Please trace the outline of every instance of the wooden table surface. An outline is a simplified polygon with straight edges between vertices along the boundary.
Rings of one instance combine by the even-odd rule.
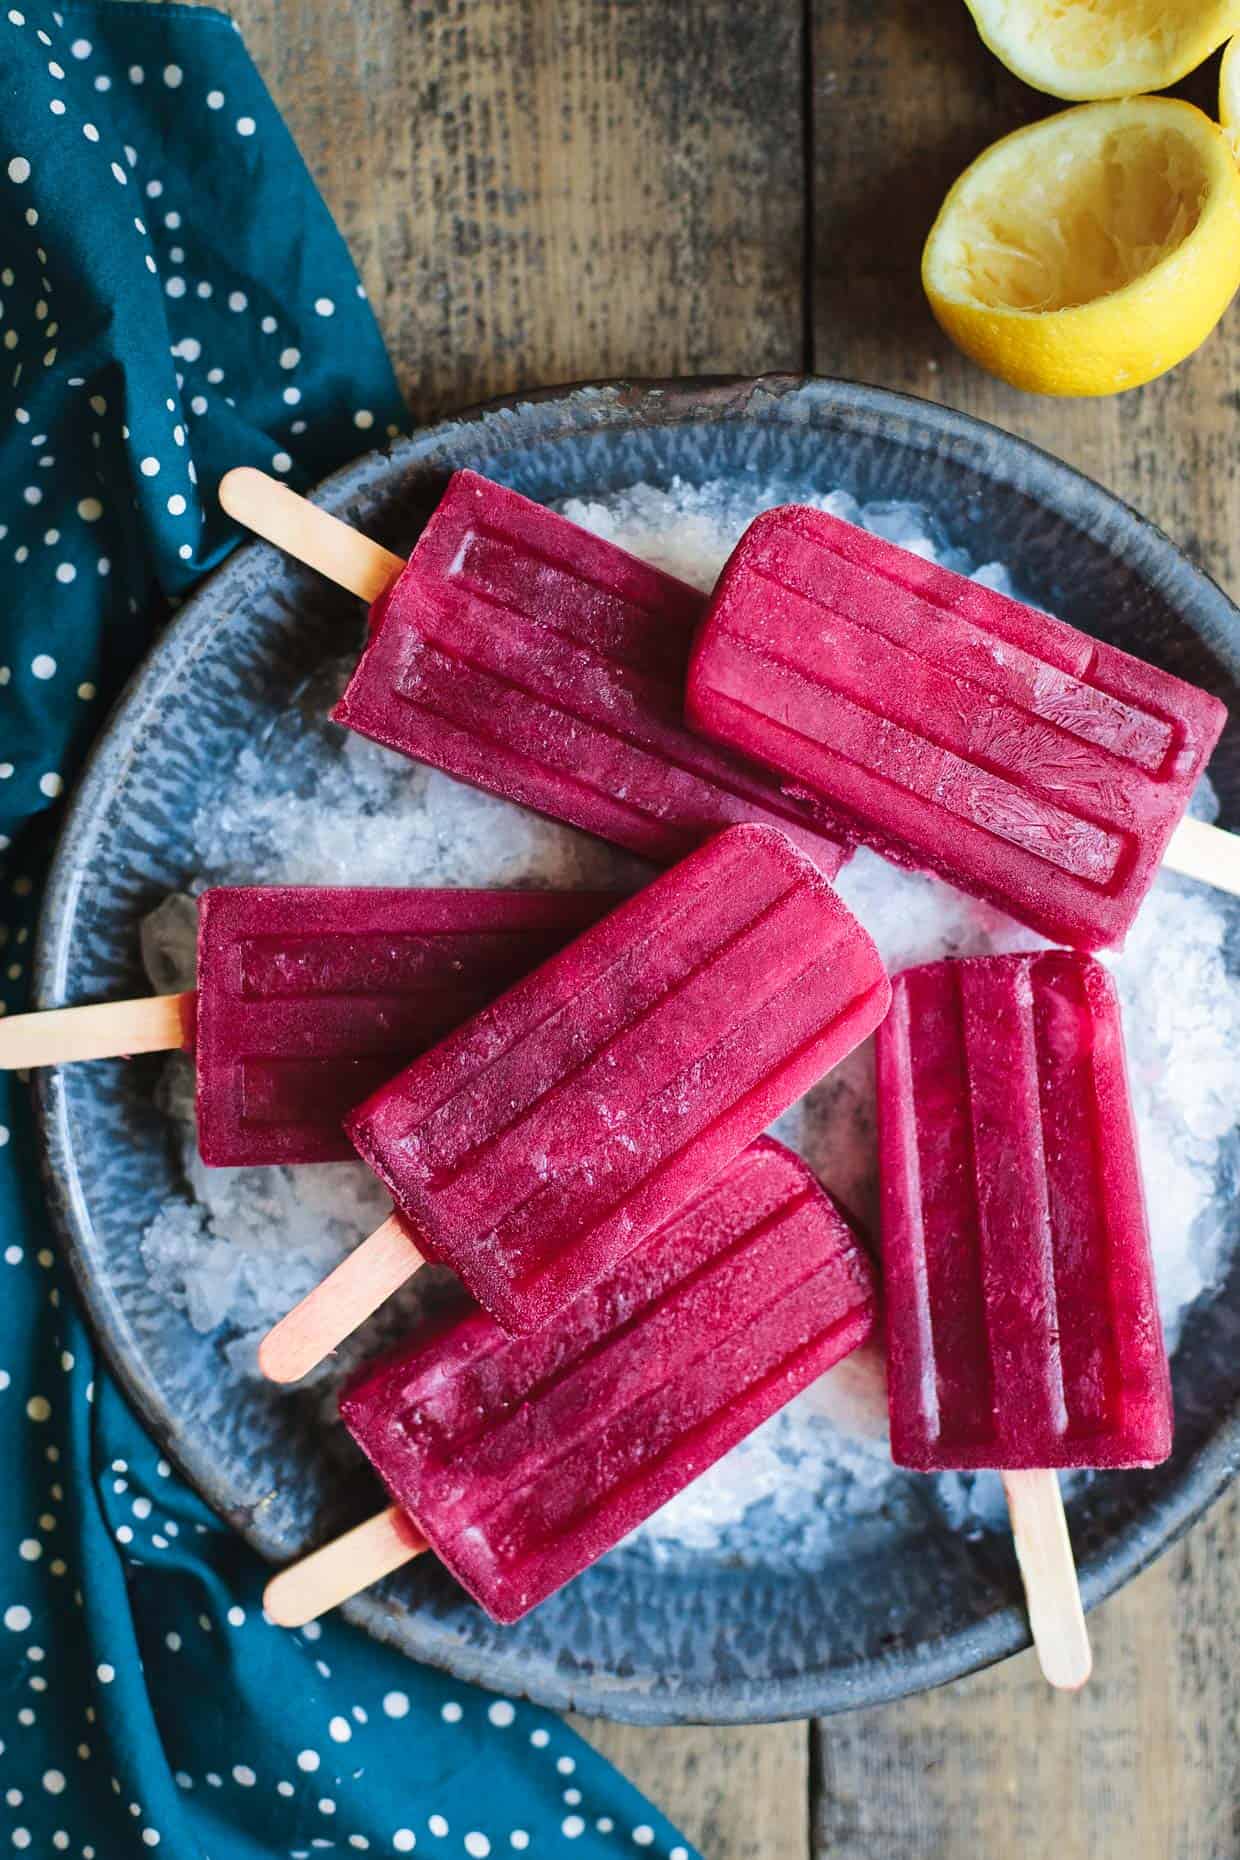
[[[978,43],[961,0],[255,0],[233,0],[233,12],[357,258],[418,420],[517,388],[608,376],[816,370],[912,391],[983,416],[1070,460],[1149,514],[1230,590],[1240,596],[1240,307],[1200,353],[1164,380],[1114,400],[1071,404],[1020,396],[974,370],[938,334],[917,285],[919,247],[948,183],[986,142],[1056,106],[1011,79]],[[1240,1669],[1232,1652],[1240,1592],[1240,1501],[1222,1501],[1177,1548],[1093,1617],[1097,1676],[1079,1699],[1049,1695],[1028,1654],[931,1696],[830,1721],[734,1730],[642,1731],[593,1722],[581,1725],[714,1860],[928,1860],[1019,1855],[1024,1860],[1234,1860],[1240,1853]],[[1212,109],[1214,64],[1185,91]]]

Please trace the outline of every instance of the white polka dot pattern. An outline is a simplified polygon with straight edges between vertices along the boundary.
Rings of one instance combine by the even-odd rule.
[[[0,280],[0,365],[10,367],[18,391],[9,441],[0,433],[0,466],[20,490],[19,514],[0,524],[0,558],[39,607],[38,636],[5,675],[21,685],[18,738],[3,760],[0,852],[13,844],[15,822],[59,800],[81,729],[66,711],[62,686],[90,708],[100,700],[99,646],[85,642],[101,596],[114,615],[136,597],[111,574],[118,555],[137,573],[139,607],[155,579],[173,600],[227,547],[233,533],[214,501],[214,484],[227,466],[248,460],[304,484],[339,459],[341,439],[322,443],[323,420],[365,434],[395,408],[395,385],[369,314],[335,329],[356,284],[334,230],[306,183],[308,226],[289,213],[285,183],[273,181],[262,237],[219,238],[217,194],[197,206],[196,183],[204,159],[242,167],[259,187],[274,146],[283,162],[288,141],[238,42],[219,46],[211,82],[190,22],[161,25],[136,58],[117,31],[91,27],[84,12],[48,31],[15,6],[0,21],[0,58],[30,94],[29,131],[14,119],[0,148],[0,213],[17,222],[4,242]],[[91,203],[76,222],[112,270],[128,262],[137,357],[119,369],[101,356],[87,373],[61,381],[56,432],[34,433],[37,377],[58,373],[65,329],[92,307],[62,294],[59,277],[91,274],[91,251],[73,254],[71,272],[40,244],[43,189],[59,183],[70,150],[73,182]],[[366,390],[318,407],[318,422],[301,418],[326,374],[338,383],[340,354]],[[270,290],[250,259],[305,277],[304,296]],[[136,525],[152,558],[144,573],[132,554]],[[168,329],[166,358],[146,338],[162,321]],[[283,231],[293,264],[271,251],[273,227]],[[15,456],[20,427],[30,443],[24,466]],[[244,400],[222,387],[229,375],[246,387]],[[66,354],[85,353],[71,327]],[[56,738],[39,757],[34,740]]]

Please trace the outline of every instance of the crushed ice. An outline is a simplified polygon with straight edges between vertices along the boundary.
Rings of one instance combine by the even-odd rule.
[[[322,667],[265,741],[242,753],[226,784],[199,813],[193,836],[200,885],[233,882],[633,888],[645,875],[640,863],[583,835],[415,765],[324,720],[348,670],[344,660]],[[1226,1239],[1222,1211],[1236,1172],[1240,1061],[1240,980],[1227,969],[1224,950],[1240,908],[1208,889],[1166,874],[1157,881],[1122,954],[1108,957],[1121,993],[1164,1321],[1173,1347],[1187,1307],[1219,1278]],[[234,1373],[253,1373],[258,1335],[387,1213],[387,1199],[360,1163],[284,1169],[204,1169],[194,1147],[192,1078],[186,1061],[171,1061],[162,1102],[181,1127],[187,1194],[167,1205],[142,1238],[151,1283],[203,1332],[218,1331]],[[887,1458],[882,1358],[872,1346],[821,1380],[633,1535],[642,1552],[657,1558],[775,1553],[809,1566],[819,1561],[840,1518],[878,1518],[899,1508],[902,1484]],[[757,512],[785,500],[811,503],[1008,593],[1009,573],[995,561],[975,568],[914,504],[860,505],[843,491],[822,495],[794,485],[674,484],[667,490],[639,484],[604,501],[569,500],[568,517],[704,589]],[[839,888],[894,969],[945,954],[992,953],[1040,946],[1035,935],[935,880],[901,871],[862,850],[841,875]],[[805,1155],[829,1187],[872,1227],[875,1205],[873,1058],[869,1042],[780,1120],[776,1132]],[[143,956],[154,985],[164,991],[193,985],[194,909],[187,899],[171,899],[143,926]],[[992,1525],[1003,1516],[997,1479],[950,1475],[933,1482],[939,1506],[964,1529]],[[399,1301],[405,1319],[420,1305],[416,1293]],[[1210,812],[1208,791],[1193,811]]]

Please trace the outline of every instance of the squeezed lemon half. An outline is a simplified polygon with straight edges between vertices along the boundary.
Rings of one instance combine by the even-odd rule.
[[[1171,368],[1197,347],[1214,328],[1240,283],[1240,173],[1225,132],[1192,105],[1175,100],[1149,97],[1082,105],[1020,130],[990,146],[950,189],[925,245],[921,275],[932,309],[947,334],[981,366],[1019,388],[1059,396],[1102,395],[1138,386]]]
[[[966,0],[983,41],[1013,73],[1035,88],[1067,100],[1115,99],[1163,89],[1192,71],[1240,28],[1240,0]]]

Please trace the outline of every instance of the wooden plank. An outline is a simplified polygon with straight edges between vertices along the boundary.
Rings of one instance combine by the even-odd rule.
[[[680,1827],[685,1836],[709,1860],[804,1860],[810,1849],[809,1806],[809,1734],[805,1723],[729,1728],[646,1729],[575,1717],[570,1721]]]
[[[1064,107],[1012,78],[981,43],[961,0],[929,7],[922,0],[813,0],[812,240],[813,366],[945,402],[1018,433],[1088,472],[1158,522],[1225,586],[1240,587],[1240,478],[1235,449],[1236,383],[1240,376],[1240,314],[1235,309],[1192,359],[1145,389],[1099,400],[1065,401],[1023,394],[995,381],[958,353],[937,328],[920,289],[920,249],[950,183],[984,147],[1010,130]],[[1217,59],[1176,91],[1216,113]]]
[[[1240,1495],[1231,1495],[1174,1551],[1089,1618],[1095,1653],[1095,1677],[1077,1697],[1053,1693],[1042,1679],[1032,1652],[943,1690],[901,1704],[820,1722],[816,1732],[815,1854],[823,1860],[885,1860],[905,1852],[926,1860],[1011,1853],[1050,1860],[1213,1860],[1236,1851],[1235,1805],[1240,1801],[1240,1675],[1233,1658],[1233,1625],[1240,1602]]]
[[[799,0],[754,0],[742,7],[705,0],[597,5],[594,0],[438,0],[412,9],[400,0],[357,0],[345,9],[316,0],[244,0],[235,10],[254,54],[358,261],[418,416],[521,388],[588,377],[796,368],[802,364],[802,8]]]

